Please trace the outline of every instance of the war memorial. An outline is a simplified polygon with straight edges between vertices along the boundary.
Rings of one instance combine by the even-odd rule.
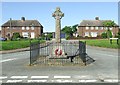
[[[52,15],[53,18],[54,16],[55,22],[55,40],[50,41],[42,44],[39,44],[39,42],[35,44],[33,43],[31,43],[30,48],[30,65],[38,64],[41,65],[63,65],[61,66],[68,65],[85,65],[90,64],[90,63],[95,61],[95,60],[88,56],[86,52],[86,42],[78,41],[79,40],[74,41],[70,40],[64,40],[62,41],[60,36],[61,32],[61,20],[63,16],[64,18],[64,12],[63,14],[59,7],[58,8],[57,6],[55,11]]]

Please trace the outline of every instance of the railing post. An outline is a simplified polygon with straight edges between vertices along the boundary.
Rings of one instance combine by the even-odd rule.
[[[30,41],[30,67],[31,65],[31,50],[32,52],[31,43],[31,38]]]
[[[84,52],[85,56],[85,67],[86,65],[86,40],[84,43],[84,47],[85,53]]]
[[[119,46],[119,39],[117,39],[117,43]]]

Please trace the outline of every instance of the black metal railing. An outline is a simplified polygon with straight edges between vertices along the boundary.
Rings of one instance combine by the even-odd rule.
[[[78,41],[65,41],[60,43],[52,42],[41,43],[41,45],[39,42],[35,43],[31,43],[30,48],[30,65],[37,63],[38,64],[42,65],[42,64],[47,65],[60,64],[58,65],[72,64],[70,63],[75,64],[79,64],[81,63],[81,59],[82,61],[85,65],[88,63],[85,63],[89,60],[87,60],[89,56],[87,55],[86,50],[86,42]]]
[[[35,64],[37,60],[39,57],[39,53],[40,49],[38,48],[40,48],[40,44],[39,41],[37,42],[30,42],[30,65]]]

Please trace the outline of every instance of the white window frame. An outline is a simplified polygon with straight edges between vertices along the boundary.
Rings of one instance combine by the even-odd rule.
[[[88,38],[90,33],[89,32],[85,32],[85,36],[88,36]]]
[[[95,27],[96,30],[98,30],[98,27]]]
[[[32,30],[34,30],[36,28],[32,26],[31,29]]]
[[[91,32],[91,37],[97,37],[98,36],[98,32]],[[93,35],[95,35],[93,36]],[[95,36],[96,35],[96,36]]]
[[[25,37],[29,38],[27,37],[29,37],[29,33],[27,32],[22,32],[22,36]]]
[[[100,30],[103,30],[105,28],[101,27],[100,26]]]
[[[29,30],[31,28],[27,27],[26,26],[26,30]]]
[[[108,28],[111,30],[114,28],[112,27]]]
[[[105,27],[105,30],[109,29],[107,28],[109,27]]]
[[[22,27],[22,30],[25,30],[25,27]]]
[[[91,27],[91,30],[94,30],[94,27]]]
[[[86,30],[89,30],[89,27],[86,27]]]

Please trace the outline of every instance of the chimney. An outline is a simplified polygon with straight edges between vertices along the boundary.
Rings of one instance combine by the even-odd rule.
[[[21,20],[24,21],[25,21],[25,17],[21,17]]]
[[[99,20],[99,17],[95,17],[95,20]]]

